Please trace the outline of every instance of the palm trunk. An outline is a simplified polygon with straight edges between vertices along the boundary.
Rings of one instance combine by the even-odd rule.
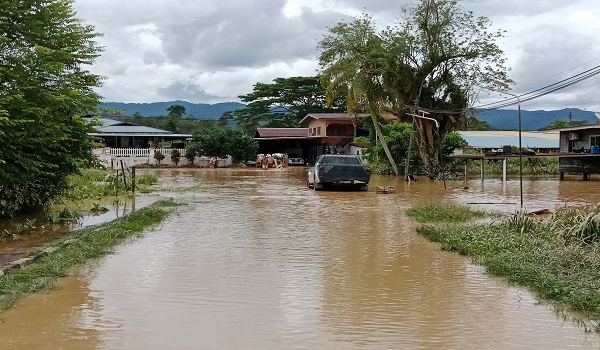
[[[378,136],[384,150],[393,169],[396,176],[399,176],[399,171],[397,166],[393,158],[385,140],[384,137],[381,132],[377,118],[377,116],[373,113],[371,113],[371,117],[375,128],[376,133]]]

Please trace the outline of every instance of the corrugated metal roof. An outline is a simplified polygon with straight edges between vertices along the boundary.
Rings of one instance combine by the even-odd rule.
[[[161,129],[144,126],[129,122],[125,122],[112,119],[108,118],[99,118],[98,121],[102,125],[94,128],[100,133],[103,134],[117,134],[140,135],[144,134],[149,135],[169,135],[173,133],[169,131]]]
[[[578,126],[564,128],[558,129],[554,129],[557,131],[577,131],[591,129],[600,129],[600,124],[590,124],[586,125]]]
[[[505,145],[517,146],[519,144],[518,131],[457,131],[467,142],[470,146],[478,148],[501,148]],[[550,132],[521,132],[521,143],[524,148],[559,148],[559,133],[555,131]]]
[[[309,122],[306,119],[327,120],[342,120],[346,121],[351,119],[350,115],[346,113],[308,113],[300,122],[300,124]],[[382,117],[389,120],[393,120],[398,119],[394,115],[390,114],[386,114]],[[370,114],[361,113],[354,116],[360,118],[370,117]]]
[[[97,128],[100,133],[124,134],[172,134],[172,132],[165,130],[144,126],[137,125],[109,125],[111,126]]]
[[[258,128],[254,138],[306,138],[309,136],[308,132],[308,128]]]

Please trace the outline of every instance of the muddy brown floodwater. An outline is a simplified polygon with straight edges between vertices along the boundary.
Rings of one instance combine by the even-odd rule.
[[[159,171],[162,186],[173,189],[165,194],[187,200],[190,205],[141,238],[116,249],[115,253],[93,262],[78,270],[74,276],[60,280],[52,292],[24,297],[15,308],[0,315],[0,343],[3,349],[403,349],[599,349],[599,339],[559,316],[524,289],[508,286],[500,279],[488,277],[481,267],[471,264],[467,258],[445,251],[415,233],[415,224],[403,212],[413,204],[432,201],[471,203],[478,208],[513,214],[519,199],[519,183],[514,179],[503,185],[499,179],[471,180],[466,190],[462,181],[442,183],[423,179],[411,184],[396,178],[374,176],[369,192],[331,191],[315,192],[306,188],[306,168],[292,168],[281,171],[214,169]],[[600,194],[600,181],[524,179],[524,199],[528,211],[594,203]],[[395,186],[395,194],[376,194],[377,186]]]

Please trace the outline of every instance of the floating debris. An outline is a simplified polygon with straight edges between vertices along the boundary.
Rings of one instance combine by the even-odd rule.
[[[395,192],[395,188],[392,186],[377,186],[377,193],[381,193],[386,194],[393,193]]]

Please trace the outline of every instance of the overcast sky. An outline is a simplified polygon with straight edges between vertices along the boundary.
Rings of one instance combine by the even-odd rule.
[[[250,93],[257,82],[270,83],[277,77],[312,76],[317,72],[317,44],[328,28],[345,19],[365,13],[373,14],[380,25],[395,25],[401,8],[408,0],[139,0],[75,0],[74,7],[79,17],[104,35],[98,40],[105,50],[92,68],[93,72],[106,77],[104,86],[98,90],[106,102],[155,102],[181,100],[197,103],[239,102],[238,96]],[[515,85],[512,91],[518,94],[532,91],[600,65],[600,2],[596,0],[552,0],[536,1],[514,0],[465,0],[459,2],[464,9],[473,11],[476,16],[487,16],[493,23],[494,28],[507,30],[506,37],[499,43],[505,52]],[[526,110],[575,108],[600,112],[600,74],[576,85],[522,105]],[[509,96],[496,94],[490,98],[501,100]]]

